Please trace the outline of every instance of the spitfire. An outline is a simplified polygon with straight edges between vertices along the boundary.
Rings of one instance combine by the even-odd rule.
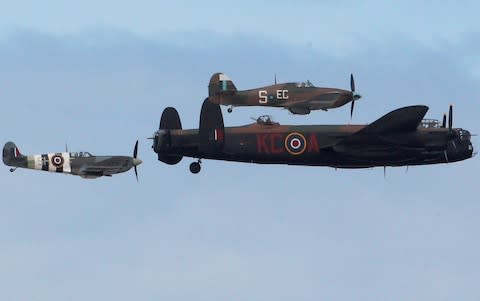
[[[473,157],[473,149],[470,132],[461,128],[452,128],[453,120],[452,106],[449,110],[448,128],[445,117],[443,122],[423,119],[428,110],[427,106],[419,105],[400,108],[389,113],[368,125],[280,125],[267,116],[260,117],[255,123],[237,127],[224,127],[223,118],[220,107],[206,99],[202,106],[199,129],[182,129],[180,119],[176,110],[171,107],[165,109],[161,117],[159,130],[154,134],[153,150],[158,154],[158,160],[171,165],[178,163],[185,156],[199,159],[190,164],[190,172],[197,173],[201,170],[201,159],[210,159],[265,164],[277,164],[323,166],[338,168],[356,168],[421,165],[457,162]]]
[[[129,170],[133,167],[138,182],[137,166],[143,162],[137,158],[138,146],[138,140],[134,148],[133,157],[123,156],[95,156],[87,152],[63,152],[26,156],[21,154],[17,146],[12,142],[7,142],[3,149],[3,160],[4,164],[14,167],[9,170],[12,172],[19,168],[24,168],[76,175],[86,179],[92,179],[104,176],[111,176],[114,174],[125,172]]]
[[[353,115],[355,101],[360,99],[362,96],[355,92],[355,82],[352,74],[350,78],[350,91],[335,88],[315,87],[310,81],[294,83],[294,82],[276,84],[276,79],[274,85],[267,86],[248,90],[238,91],[233,82],[224,73],[215,73],[211,78],[208,86],[209,92],[209,99],[212,103],[224,105],[229,105],[228,112],[231,113],[233,108],[239,106],[255,106],[278,107],[288,109],[291,113],[303,115],[308,114],[313,110],[326,110],[339,107],[351,102],[351,107],[350,114]]]

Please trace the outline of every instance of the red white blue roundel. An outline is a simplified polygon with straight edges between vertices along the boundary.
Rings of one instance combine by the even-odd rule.
[[[294,132],[295,133],[290,133],[285,139],[285,147],[288,152],[293,155],[299,155],[303,153],[305,151],[306,147],[306,140],[304,136],[302,134]]]
[[[63,166],[64,162],[64,160],[62,156],[57,154],[51,157],[51,161],[52,163],[55,167],[59,167]]]

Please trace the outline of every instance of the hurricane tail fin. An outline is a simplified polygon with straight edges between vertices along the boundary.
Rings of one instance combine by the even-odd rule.
[[[214,99],[216,97],[224,95],[232,95],[236,93],[237,89],[231,79],[226,75],[222,73],[216,73],[212,75],[212,76],[209,83],[209,94],[210,100]]]

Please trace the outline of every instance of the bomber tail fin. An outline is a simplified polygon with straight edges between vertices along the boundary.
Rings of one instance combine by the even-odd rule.
[[[20,159],[24,157],[21,153],[17,146],[12,142],[8,142],[4,145],[3,152],[3,161],[5,165],[14,166],[11,164],[14,164],[16,160]]]
[[[208,88],[209,88],[209,97],[211,101],[216,99],[214,98],[217,97],[224,95],[232,95],[236,93],[237,89],[231,79],[226,75],[222,73],[216,73],[214,74],[213,74],[210,80]]]
[[[178,112],[175,108],[171,107],[167,107],[163,112],[160,120],[159,131],[155,138],[154,146],[155,150],[158,154],[158,160],[170,165],[173,165],[179,163],[183,157],[176,155],[170,155],[162,153],[161,151],[170,149],[172,146],[172,142],[170,130],[178,129],[182,129],[181,121]]]
[[[200,117],[199,132],[199,136],[200,144],[199,142],[200,151],[204,153],[209,153],[221,150],[225,142],[225,136],[223,116],[220,107],[220,105],[210,102],[208,98],[204,100],[201,110]]]

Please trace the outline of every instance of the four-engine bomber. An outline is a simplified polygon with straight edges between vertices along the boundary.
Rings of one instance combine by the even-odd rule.
[[[191,173],[199,173],[201,159],[210,159],[264,164],[275,164],[328,166],[336,168],[356,168],[421,165],[453,162],[467,159],[473,156],[473,149],[470,132],[460,128],[452,128],[452,108],[450,106],[448,128],[445,119],[442,124],[436,121],[422,120],[429,108],[422,105],[405,107],[392,111],[369,125],[280,125],[267,116],[260,117],[255,123],[238,127],[224,127],[223,118],[219,105],[212,103],[206,99],[201,109],[199,129],[191,129],[183,130],[177,111],[171,107],[165,109],[162,115],[159,129],[154,135],[153,149],[158,155],[158,160],[168,164],[176,164],[185,156],[199,159],[190,165]]]

